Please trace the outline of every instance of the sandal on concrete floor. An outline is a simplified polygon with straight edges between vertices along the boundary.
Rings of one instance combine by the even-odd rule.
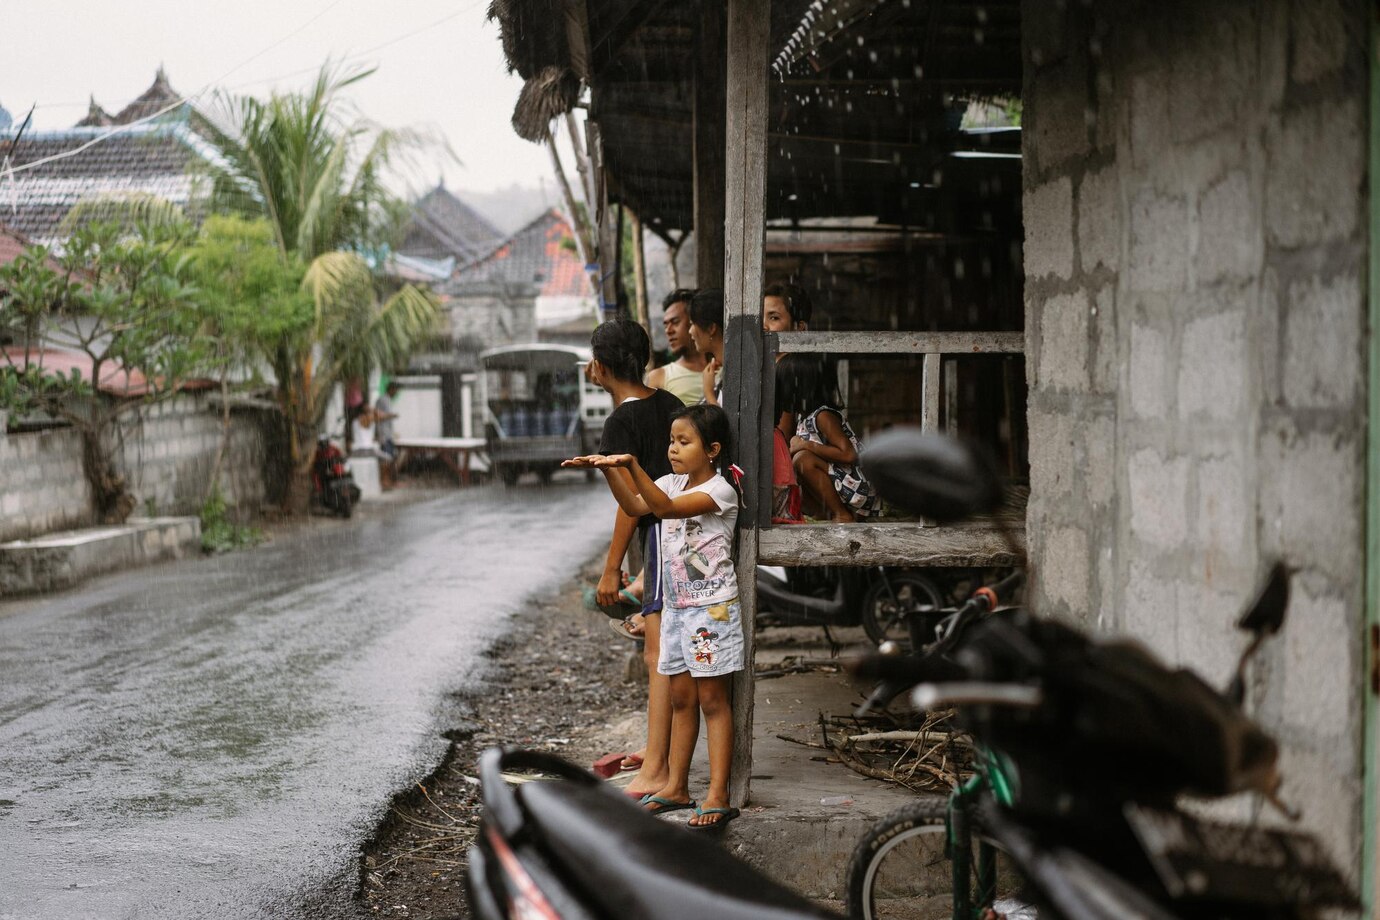
[[[658,796],[648,794],[638,802],[648,814],[659,815],[682,810],[693,809],[698,813],[699,809],[696,800],[685,802],[677,802]]]
[[[739,808],[710,808],[702,809],[696,806],[694,810],[697,817],[708,815],[721,815],[719,819],[710,824],[699,824],[687,823],[687,827],[693,831],[716,831],[725,827],[729,822],[741,815]]]

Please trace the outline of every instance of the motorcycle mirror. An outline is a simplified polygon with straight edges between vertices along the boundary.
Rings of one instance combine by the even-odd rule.
[[[1243,614],[1237,622],[1237,628],[1262,636],[1272,635],[1278,632],[1283,623],[1289,599],[1290,570],[1281,562],[1276,562],[1271,568],[1269,576],[1254,602]]]
[[[886,501],[909,512],[918,514],[938,522],[948,522],[995,510],[1004,497],[1000,479],[988,458],[977,449],[947,436],[924,433],[915,427],[898,427],[871,438],[862,451],[859,463],[863,473]]]

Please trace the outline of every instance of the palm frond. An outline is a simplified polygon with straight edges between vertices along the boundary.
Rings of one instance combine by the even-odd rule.
[[[77,202],[62,219],[60,226],[64,235],[69,236],[90,223],[114,223],[125,232],[132,232],[137,226],[181,227],[187,225],[187,216],[180,206],[159,196],[143,192],[115,193],[111,192],[84,198]]]

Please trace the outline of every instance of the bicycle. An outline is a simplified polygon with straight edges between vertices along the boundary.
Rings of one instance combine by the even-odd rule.
[[[876,902],[913,901],[914,866],[935,851],[933,838],[943,835],[943,857],[950,861],[952,913],[953,920],[971,920],[997,900],[997,847],[981,834],[978,804],[987,797],[1008,808],[1015,803],[1013,766],[1001,753],[978,747],[972,776],[953,790],[947,800],[931,799],[918,801],[891,812],[874,825],[854,849],[846,873],[847,909],[850,917],[871,920],[881,917]],[[951,651],[972,623],[989,614],[1024,578],[1019,571],[992,587],[980,587],[964,605],[949,615],[940,626],[940,634],[920,662],[927,662],[927,676],[937,676],[945,670],[939,663]],[[917,660],[894,657],[874,659],[859,671],[872,671],[883,680],[859,712],[865,712],[915,684]],[[893,879],[887,865],[900,865],[898,877]],[[975,840],[978,847],[975,861],[972,854]]]

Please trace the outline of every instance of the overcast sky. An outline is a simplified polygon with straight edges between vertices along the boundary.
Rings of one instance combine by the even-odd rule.
[[[540,147],[517,138],[508,121],[522,81],[506,72],[496,26],[485,20],[485,0],[120,0],[4,0],[4,50],[0,54],[0,103],[19,121],[35,102],[34,124],[39,129],[69,127],[85,115],[89,94],[112,114],[145,90],[162,62],[175,90],[190,95],[211,84],[251,94],[306,86],[327,56],[378,65],[378,71],[350,91],[363,115],[390,126],[428,126],[444,134],[461,163],[437,161],[430,183],[444,173],[448,187],[487,191],[512,184],[551,186],[549,157]]]

